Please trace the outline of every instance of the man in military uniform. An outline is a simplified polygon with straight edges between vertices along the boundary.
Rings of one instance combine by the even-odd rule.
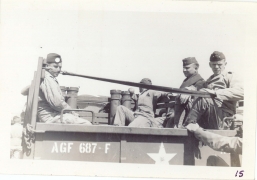
[[[21,124],[21,118],[17,116],[14,116],[12,122],[13,120],[13,125],[11,127],[11,139],[10,143],[11,147],[10,152],[11,159],[21,159],[22,149],[21,142],[22,144],[22,136],[23,126]]]
[[[204,88],[200,90],[210,93],[212,96],[212,98],[198,98],[194,101],[193,106],[188,115],[185,122],[185,126],[190,123],[198,123],[202,127],[206,129],[227,129],[229,125],[224,123],[224,127],[222,124],[224,118],[233,116],[236,112],[236,104],[238,100],[243,100],[244,96],[244,93],[242,81],[239,78],[235,73],[225,71],[225,67],[227,63],[224,54],[220,52],[216,51],[211,54],[209,64],[214,74],[207,80],[204,86]]]
[[[164,118],[155,118],[154,115],[154,106],[157,102],[158,99],[163,96],[167,97],[169,94],[165,92],[161,92],[142,88],[139,88],[140,93],[138,99],[137,106],[137,110],[134,112],[124,106],[121,105],[117,107],[117,109],[114,121],[114,125],[119,126],[125,126],[125,124],[128,124],[128,126],[133,127],[154,127],[163,128],[162,124],[164,120]],[[143,78],[140,82],[140,83],[150,85],[152,85],[151,79],[147,78]]]
[[[183,72],[186,77],[186,78],[183,82],[180,87],[180,89],[195,90],[197,90],[201,88],[205,81],[204,80],[198,73],[199,64],[195,58],[196,57],[189,57],[182,60],[183,62]],[[181,128],[182,125],[184,120],[191,108],[194,97],[189,95],[178,95],[176,98],[174,122],[173,123],[173,119],[168,117],[168,121],[166,125],[166,127],[171,128],[175,126],[176,127]],[[186,113],[183,117],[182,115],[183,111]]]
[[[62,60],[60,55],[53,53],[51,53],[47,55],[47,60],[46,58],[47,63],[46,67],[45,76],[43,80],[40,85],[39,95],[38,110],[38,117],[40,122],[51,123],[60,123],[60,114],[63,109],[71,109],[71,107],[66,103],[61,91],[60,87],[56,78],[59,74],[61,70],[62,66]],[[74,112],[70,112],[72,113],[65,113],[63,116],[63,123],[68,124],[77,124],[92,125],[89,121],[78,117],[78,116],[79,115]]]

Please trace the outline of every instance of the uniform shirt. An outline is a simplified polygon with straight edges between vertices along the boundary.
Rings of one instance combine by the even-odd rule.
[[[12,125],[11,128],[11,148],[14,149],[20,149],[21,147],[22,137],[23,127],[20,123],[16,123]]]
[[[196,73],[191,76],[186,78],[182,83],[180,87],[180,89],[186,89],[184,88],[188,89],[185,87],[193,86],[197,89],[203,88],[202,87],[205,82],[204,79],[199,75],[201,74]]]
[[[201,128],[198,128],[194,133],[195,137],[199,140],[206,144],[210,147],[215,150],[224,152],[231,153],[233,152],[238,154],[242,154],[242,138],[236,137],[227,137],[216,134],[206,131]]]
[[[243,100],[244,98],[244,94],[243,83],[241,79],[235,73],[229,72],[224,71],[224,72],[218,75],[212,75],[206,82],[205,87],[209,89],[211,89],[215,91],[217,96],[215,99],[216,104],[226,112],[227,112],[231,114],[235,114],[236,112],[236,104],[238,100]]]
[[[183,89],[196,91],[202,88],[205,82],[203,78],[197,73],[196,73],[191,76],[186,78],[182,83],[180,87],[180,89]],[[189,95],[183,94],[181,94],[177,96],[176,100],[176,104],[186,104],[190,101],[193,101],[194,97]]]
[[[38,115],[39,119],[41,122],[45,122],[50,120],[54,118],[55,116],[60,114],[60,112],[64,109],[71,109],[71,107],[65,102],[65,98],[63,97],[62,92],[59,85],[57,80],[50,73],[46,71],[45,73],[45,77],[41,84],[40,85],[39,96],[38,111]]]
[[[154,112],[157,101],[160,97],[165,95],[167,93],[151,90],[145,90],[139,95],[138,102],[138,111],[141,112],[146,115],[150,115],[150,116],[154,117]],[[135,114],[137,114],[136,111]]]

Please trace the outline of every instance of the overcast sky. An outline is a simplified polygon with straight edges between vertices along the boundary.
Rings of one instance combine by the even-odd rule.
[[[253,18],[254,8],[241,3],[205,2],[144,1],[33,1],[27,0],[25,1],[3,1],[1,8],[1,21],[2,27],[1,46],[1,98],[12,104],[11,112],[20,112],[27,99],[20,94],[21,89],[30,83],[37,66],[38,57],[45,57],[49,53],[57,53],[61,55],[63,60],[63,70],[93,76],[138,82],[145,77],[152,79],[153,84],[177,88],[185,78],[182,71],[182,59],[188,57],[195,57],[200,65],[199,72],[205,80],[213,73],[208,64],[211,53],[216,50],[224,53],[228,61],[227,69],[243,75],[245,62],[250,56],[245,53],[255,47],[251,44],[245,43],[251,40],[257,27],[251,25],[257,21]],[[108,95],[111,89],[128,90],[127,86],[74,77],[59,75],[59,85],[80,87],[79,94]]]

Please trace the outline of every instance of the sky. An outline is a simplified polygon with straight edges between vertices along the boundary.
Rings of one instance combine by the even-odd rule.
[[[20,112],[27,99],[20,94],[21,89],[30,83],[37,66],[38,57],[46,58],[48,53],[59,53],[63,60],[63,70],[86,75],[136,82],[146,77],[151,79],[153,84],[163,86],[178,88],[185,77],[182,71],[182,59],[189,57],[195,57],[200,65],[199,72],[205,80],[213,73],[208,64],[211,53],[216,50],[224,53],[228,62],[227,70],[244,74],[244,61],[247,56],[246,51],[248,47],[247,40],[251,38],[249,32],[254,32],[251,26],[255,19],[251,15],[255,9],[240,3],[204,2],[196,2],[192,3],[167,1],[57,1],[36,1],[28,0],[22,1],[2,1],[1,10],[1,82],[2,97],[12,104],[11,113]],[[128,90],[127,86],[75,77],[63,76],[58,77],[59,84],[65,86],[80,87],[79,94],[102,95],[109,95],[111,89]]]

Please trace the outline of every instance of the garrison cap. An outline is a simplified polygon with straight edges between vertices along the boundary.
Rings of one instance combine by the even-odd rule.
[[[61,56],[55,53],[49,53],[47,56],[47,60],[46,58],[47,63],[61,63],[62,61]]]
[[[187,58],[186,58],[182,60],[183,62],[183,66],[186,66],[193,63],[198,64],[197,59],[196,61],[195,57],[189,57]]]
[[[224,54],[223,53],[218,51],[214,51],[211,55],[210,57],[210,61],[218,61],[226,59],[225,58]]]
[[[140,83],[148,85],[152,85],[152,83],[150,79],[148,78],[143,78],[140,82]]]

